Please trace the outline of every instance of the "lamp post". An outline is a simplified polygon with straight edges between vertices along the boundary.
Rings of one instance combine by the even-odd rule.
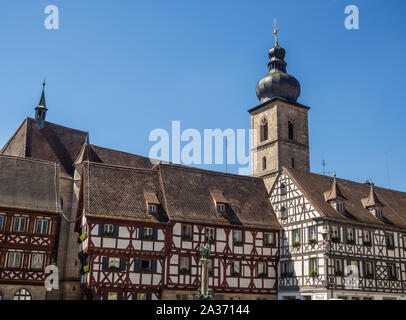
[[[201,271],[201,287],[198,291],[197,296],[198,300],[213,300],[213,294],[212,289],[208,288],[209,275],[210,253],[210,249],[209,244],[204,244],[206,245],[201,244],[200,247],[200,251],[201,257],[200,261],[202,266]]]
[[[331,251],[332,253],[331,246],[331,233],[328,229],[326,223],[323,227],[322,233],[321,231],[320,233],[323,238],[322,247],[325,259],[325,269],[324,271],[325,275],[325,279],[327,291],[327,299],[328,297],[328,291],[329,281],[328,277],[329,259],[331,259]],[[333,286],[331,290],[332,294],[332,299],[333,297]]]

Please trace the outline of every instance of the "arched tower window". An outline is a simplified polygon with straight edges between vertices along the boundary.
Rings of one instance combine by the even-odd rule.
[[[293,121],[290,120],[288,123],[288,132],[289,140],[294,140],[294,125]]]
[[[263,157],[262,160],[262,169],[265,170],[266,170],[267,165],[266,161],[266,157]]]
[[[261,119],[260,134],[260,141],[262,142],[268,140],[268,123],[266,118],[265,117]]]
[[[295,168],[295,160],[292,156],[291,161],[291,167],[294,168]]]

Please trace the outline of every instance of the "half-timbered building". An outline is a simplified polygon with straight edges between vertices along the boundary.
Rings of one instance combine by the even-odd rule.
[[[320,175],[298,170],[284,168],[278,177],[271,191],[270,199],[283,230],[281,234],[281,255],[279,273],[279,299],[406,299],[406,193],[376,187],[370,183],[361,183]]]
[[[77,164],[77,178],[80,182],[78,214],[79,248],[82,264],[82,287],[89,299],[123,299],[128,300],[151,299],[194,299],[200,284],[199,248],[201,243],[209,243],[211,249],[210,284],[216,299],[277,299],[277,268],[279,253],[279,226],[268,199],[265,185],[261,179],[214,172],[168,164],[160,164],[151,169],[107,165],[85,161]]]
[[[46,299],[46,290],[44,285],[45,277],[45,266],[56,263],[57,234],[59,211],[59,188],[58,184],[59,168],[55,163],[16,157],[0,156],[0,300],[19,300]]]

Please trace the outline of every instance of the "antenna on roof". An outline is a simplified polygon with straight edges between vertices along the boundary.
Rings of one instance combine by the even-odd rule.
[[[391,187],[390,178],[389,167],[388,158],[388,154],[386,150],[385,150],[384,154],[385,154],[386,172],[387,176],[387,183],[389,188]]]
[[[333,173],[330,171],[326,171],[326,166],[327,164],[325,160],[323,158],[322,162],[323,172],[322,170],[323,175],[329,174]]]
[[[227,159],[228,153],[228,144],[227,146],[228,139],[226,135],[225,145],[226,159],[225,163],[226,161],[226,173],[229,173],[227,172],[228,168],[227,169],[228,162],[228,157]]]

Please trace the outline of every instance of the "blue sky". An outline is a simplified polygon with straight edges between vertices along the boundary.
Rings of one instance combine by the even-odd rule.
[[[91,132],[91,143],[147,156],[152,144],[148,141],[149,133],[156,128],[170,129],[172,120],[181,120],[181,129],[228,128],[249,128],[249,109],[259,104],[254,91],[257,81],[267,73],[267,51],[273,44],[273,19],[278,18],[279,42],[287,51],[287,71],[301,81],[302,93],[298,101],[311,107],[309,118],[311,170],[321,174],[323,158],[327,163],[326,171],[336,171],[339,177],[363,182],[370,177],[377,185],[406,191],[406,176],[404,166],[406,132],[403,128],[406,115],[404,80],[406,70],[405,19],[406,1],[317,0],[257,1],[215,0],[136,1],[90,0],[1,0],[0,5],[1,68],[0,81],[2,117],[0,132],[0,145],[4,144],[26,116],[33,116],[33,109],[38,101],[43,77],[47,78],[46,98],[49,110],[47,120]],[[360,30],[344,29],[345,5],[356,4],[360,11]],[[59,6],[60,30],[46,30],[44,8],[51,4]],[[212,165],[204,168],[225,171],[225,165]],[[385,150],[388,156],[389,178],[387,174]],[[229,172],[236,172],[236,166],[229,166]]]

